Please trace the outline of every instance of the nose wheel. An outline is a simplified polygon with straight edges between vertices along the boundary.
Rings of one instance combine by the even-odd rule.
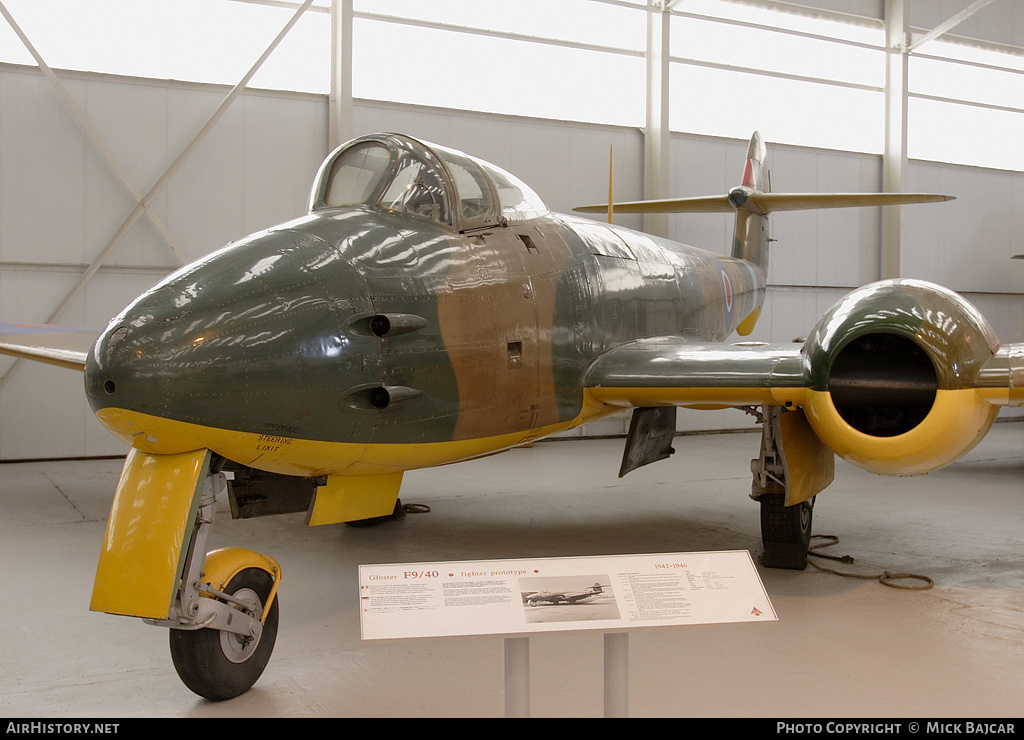
[[[278,600],[275,596],[261,630],[254,634],[243,634],[209,628],[191,630],[171,629],[169,638],[172,661],[181,680],[194,693],[214,701],[226,700],[241,695],[254,685],[268,664],[276,639],[279,618]],[[230,579],[223,593],[233,596],[232,605],[248,620],[258,620],[271,596],[273,578],[266,572],[257,568],[246,568]]]

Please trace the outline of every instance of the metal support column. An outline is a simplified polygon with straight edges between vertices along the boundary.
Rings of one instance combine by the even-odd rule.
[[[907,166],[908,74],[909,0],[886,0],[885,9],[886,51],[885,116],[885,140],[883,158],[883,176],[882,189],[886,192],[903,192]],[[881,278],[897,278],[903,274],[904,219],[901,205],[883,207],[882,223]]]
[[[504,642],[505,660],[505,696],[506,718],[528,718],[530,714],[529,680],[530,678],[529,637],[507,637]]]
[[[647,95],[646,125],[644,133],[645,148],[644,173],[644,199],[659,199],[669,197],[669,165],[670,143],[669,112],[670,7],[674,3],[663,0],[648,0],[647,17],[647,30],[646,73]],[[644,229],[647,233],[664,237],[669,237],[669,216],[665,214],[645,214],[643,218]]]
[[[353,134],[352,57],[353,23],[353,0],[332,0],[331,12],[332,26],[331,71],[331,86],[329,98],[329,152],[352,138]]]
[[[604,717],[609,718],[623,718],[628,717],[628,633],[609,633],[604,636],[604,660],[605,664],[604,703]]]

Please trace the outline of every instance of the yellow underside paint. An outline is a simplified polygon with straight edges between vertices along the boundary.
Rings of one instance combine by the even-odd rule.
[[[175,454],[200,448],[209,449],[234,462],[281,474],[308,477],[328,475],[380,476],[471,459],[514,447],[575,427],[619,410],[587,400],[581,415],[570,421],[513,433],[454,441],[417,444],[373,444],[318,441],[226,430],[166,419],[120,409],[108,408],[97,411],[97,417],[111,432],[136,449],[153,454]]]
[[[229,547],[212,551],[207,554],[203,574],[204,581],[218,591],[225,592],[232,578],[246,568],[256,568],[269,573],[273,579],[273,584],[263,609],[260,620],[264,623],[277,592],[282,576],[282,572],[279,563],[272,557],[241,547]]]
[[[133,449],[127,457],[114,499],[99,560],[90,609],[94,611],[156,619],[167,619],[179,583],[186,547],[209,465],[209,454],[206,449],[173,455],[152,455]]]
[[[972,448],[988,431],[998,412],[998,408],[984,400],[975,389],[938,390],[932,409],[918,426],[906,433],[891,437],[874,437],[859,432],[842,419],[827,392],[810,391],[805,411],[817,435],[829,445],[835,453],[852,463],[872,472],[887,475],[912,475],[930,472],[951,462]]]
[[[602,387],[590,389],[586,392],[594,402],[624,407],[664,406],[669,405],[708,409],[744,406],[775,405],[804,409],[816,436],[847,461],[872,472],[888,475],[912,475],[929,472],[949,463],[972,448],[986,433],[997,415],[999,405],[1020,403],[1020,389],[978,389],[938,390],[932,409],[922,423],[907,433],[892,437],[873,437],[858,431],[845,422],[835,408],[828,392],[803,388],[769,387],[676,387],[660,388]]]
[[[737,333],[742,336],[748,336],[753,330],[761,314],[761,309],[757,307],[737,328]]]
[[[1009,406],[1013,407],[1018,406],[1024,406],[1024,386],[1018,387],[988,388],[979,388],[977,392],[980,398],[991,404]]]
[[[734,407],[761,405],[802,406],[808,392],[806,388],[734,387],[670,387],[648,388],[624,387],[600,387],[585,390],[587,394],[594,402],[623,407],[679,406],[688,408],[709,410]]]
[[[317,488],[305,524],[312,526],[352,521],[390,515],[393,511],[398,497],[403,474],[399,473],[365,476],[335,475],[328,478],[327,485]]]

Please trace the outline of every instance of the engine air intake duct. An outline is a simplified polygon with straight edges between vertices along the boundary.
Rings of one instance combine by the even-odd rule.
[[[881,437],[893,437],[910,431],[922,422],[933,407],[938,386],[935,369],[925,350],[909,339],[899,334],[867,334],[850,342],[838,353],[829,375],[829,389],[837,412],[852,427],[865,434]]]
[[[929,472],[952,462],[972,448],[989,428],[999,410],[982,399],[977,391],[981,369],[994,355],[999,345],[986,319],[964,298],[940,286],[916,280],[886,280],[854,290],[834,305],[819,321],[802,348],[809,389],[804,411],[815,433],[823,443],[847,461],[873,472],[891,475],[909,475]]]

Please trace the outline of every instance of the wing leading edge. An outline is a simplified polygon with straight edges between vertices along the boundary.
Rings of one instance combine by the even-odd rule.
[[[84,370],[87,356],[98,336],[98,332],[93,330],[45,325],[0,323],[0,353],[25,359],[32,360],[80,371]]]
[[[596,360],[587,373],[584,384],[594,400],[610,405],[627,407],[680,406],[700,408],[799,404],[807,385],[801,344],[746,343],[726,345],[713,343],[694,343],[678,337],[657,337],[633,341],[611,349]]]

